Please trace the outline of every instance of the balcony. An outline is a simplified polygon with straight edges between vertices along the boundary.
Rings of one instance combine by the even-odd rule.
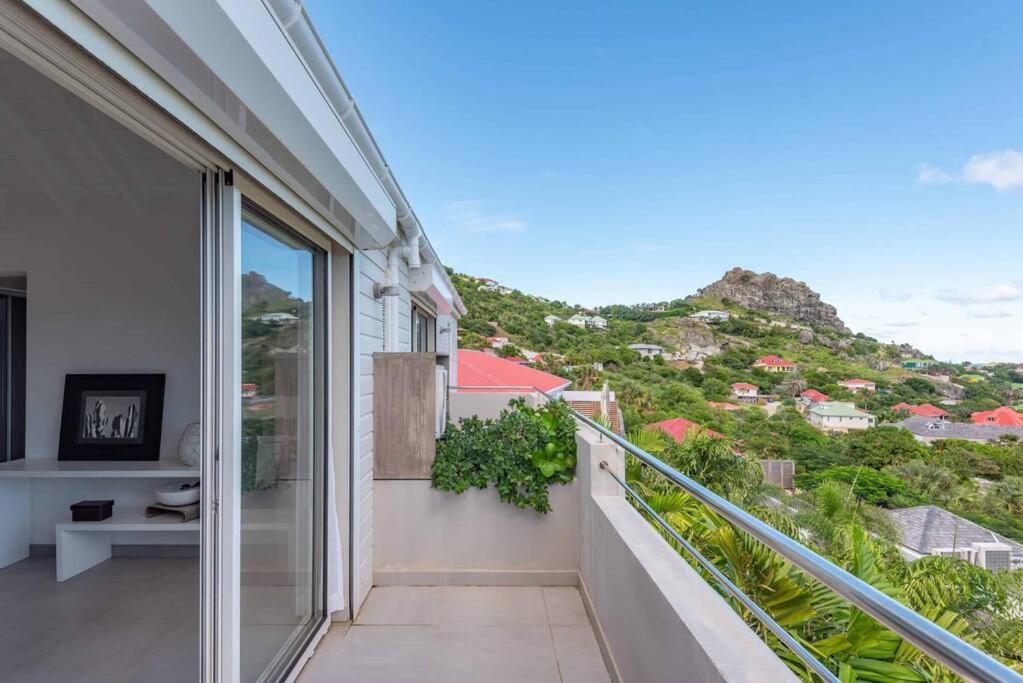
[[[436,680],[553,681],[751,681],[840,680],[834,662],[790,635],[703,558],[687,562],[684,537],[657,531],[656,516],[635,493],[626,477],[626,457],[635,457],[679,485],[737,529],[780,554],[821,584],[914,644],[973,681],[1022,680],[1013,671],[685,477],[594,422],[576,414],[576,477],[568,484],[551,487],[551,510],[546,516],[505,504],[493,490],[471,489],[460,495],[435,490],[427,479],[375,480],[374,586],[352,624],[335,624],[303,672],[302,681]],[[451,392],[450,415],[492,417],[513,397],[524,397],[530,406],[546,401],[537,391]]]

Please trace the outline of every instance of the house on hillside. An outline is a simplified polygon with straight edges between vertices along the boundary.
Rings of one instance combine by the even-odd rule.
[[[797,369],[795,363],[783,359],[776,355],[767,355],[754,362],[752,367],[763,369],[768,372],[775,372],[782,373],[793,372]]]
[[[608,320],[600,315],[590,316],[587,326],[592,327],[596,329],[606,329],[608,325]]]
[[[846,388],[853,392],[857,392],[861,391],[868,392],[876,392],[876,385],[873,381],[857,378],[847,380],[839,381],[838,385]]]
[[[580,314],[575,314],[566,320],[568,323],[574,325],[578,327],[586,327],[590,319],[589,316],[584,315]]]
[[[293,324],[299,321],[299,317],[291,313],[283,312],[273,312],[260,315],[255,318],[259,321],[270,325],[279,326]]]
[[[916,371],[928,369],[935,364],[935,361],[926,359],[911,358],[909,359],[904,359],[901,363],[902,368]]]
[[[955,557],[990,570],[1008,570],[1023,567],[1023,545],[932,504],[887,511],[887,515],[898,531],[900,540],[900,552],[906,560],[913,561],[925,556],[938,556]]]
[[[808,410],[810,423],[822,431],[840,433],[869,429],[875,425],[876,418],[872,415],[856,408],[852,403],[832,401],[818,403]]]
[[[979,443],[986,443],[995,441],[1007,434],[1015,435],[1023,441],[1023,427],[1015,426],[1004,426],[992,423],[983,423],[979,424],[955,422],[945,419],[913,415],[895,425],[911,431],[918,442],[929,443],[944,439],[954,439],[963,440]]]
[[[712,323],[726,321],[730,318],[730,314],[726,311],[714,310],[705,310],[703,311],[698,311],[688,316],[689,318],[709,323]]]
[[[738,382],[730,385],[733,395],[742,402],[757,402],[758,398],[759,387],[754,384],[742,382]]]
[[[1023,427],[1023,413],[1018,412],[1009,406],[1002,406],[996,409],[988,411],[979,411],[971,414],[971,421],[975,424],[981,424],[1014,427]]]
[[[552,327],[558,322],[562,320],[560,317],[553,315],[548,315],[544,317],[544,321],[547,325]]]
[[[808,407],[818,403],[830,401],[830,397],[826,394],[814,389],[807,389],[800,394],[800,401]]]
[[[498,336],[496,337],[488,337],[487,340],[491,347],[491,348],[496,349],[502,348],[510,343],[508,337]]]
[[[664,353],[664,348],[656,344],[640,343],[630,344],[628,348],[638,352],[642,358],[651,358],[663,355]]]
[[[682,417],[678,417],[650,424],[645,428],[658,430],[666,434],[678,442],[681,442],[687,438],[701,433],[714,438],[721,439],[726,437],[722,434],[699,424]]]
[[[948,412],[938,407],[931,404],[912,405],[904,402],[892,406],[892,410],[897,411],[906,411],[913,415],[933,419],[944,420],[948,420],[950,416]]]
[[[495,292],[500,291],[501,287],[497,281],[489,278],[479,278],[480,285],[479,289],[483,291],[491,291]]]

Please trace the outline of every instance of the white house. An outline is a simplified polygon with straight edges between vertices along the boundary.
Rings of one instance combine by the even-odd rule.
[[[589,318],[588,326],[598,329],[606,329],[608,325],[608,320],[601,316],[596,315]]]
[[[709,323],[726,321],[730,318],[730,314],[726,311],[714,310],[705,310],[701,311],[698,311],[688,316],[693,319]]]
[[[590,318],[588,316],[580,314],[575,314],[566,320],[568,323],[574,325],[578,327],[586,327],[589,323]]]
[[[285,312],[273,312],[263,314],[257,317],[258,320],[265,323],[273,325],[284,325],[294,323],[298,321],[299,317],[293,314]]]
[[[827,401],[814,404],[808,409],[811,424],[824,431],[833,432],[846,432],[867,429],[874,426],[876,418],[870,414],[859,410],[851,403],[832,401]]]
[[[631,344],[627,347],[638,352],[642,358],[650,358],[660,356],[664,353],[664,348],[656,344],[640,343]]]
[[[756,399],[758,396],[759,387],[754,384],[743,382],[738,382],[730,385],[733,395],[739,398],[750,399]]]
[[[562,321],[560,317],[552,315],[544,316],[544,320],[547,325],[553,327],[557,322]]]
[[[876,392],[876,383],[872,381],[858,378],[839,381],[837,384],[848,389],[853,392],[857,392],[861,391],[866,392]]]

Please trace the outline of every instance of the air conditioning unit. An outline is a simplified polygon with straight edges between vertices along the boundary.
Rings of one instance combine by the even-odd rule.
[[[975,563],[989,570],[1010,570],[1012,567],[1012,555],[1010,546],[1005,543],[973,543],[973,549],[976,554],[976,558]]]
[[[446,368],[440,365],[435,366],[436,378],[435,386],[436,396],[436,407],[435,432],[436,438],[442,437],[446,428],[447,418],[448,378],[448,372]]]
[[[975,551],[971,548],[932,548],[931,552],[931,556],[952,557],[971,563],[975,563]]]

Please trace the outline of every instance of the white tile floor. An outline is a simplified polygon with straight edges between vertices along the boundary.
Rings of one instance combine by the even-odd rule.
[[[55,581],[55,566],[53,558],[31,558],[0,569],[0,656],[0,681],[47,683],[58,681],[97,682],[147,681],[155,683],[199,680],[199,636],[198,561],[187,559],[112,559],[62,583]]]
[[[460,681],[602,683],[610,680],[577,588],[567,587],[379,587],[372,590],[354,625],[334,625],[325,637],[299,679],[301,683],[430,681],[456,683]]]

